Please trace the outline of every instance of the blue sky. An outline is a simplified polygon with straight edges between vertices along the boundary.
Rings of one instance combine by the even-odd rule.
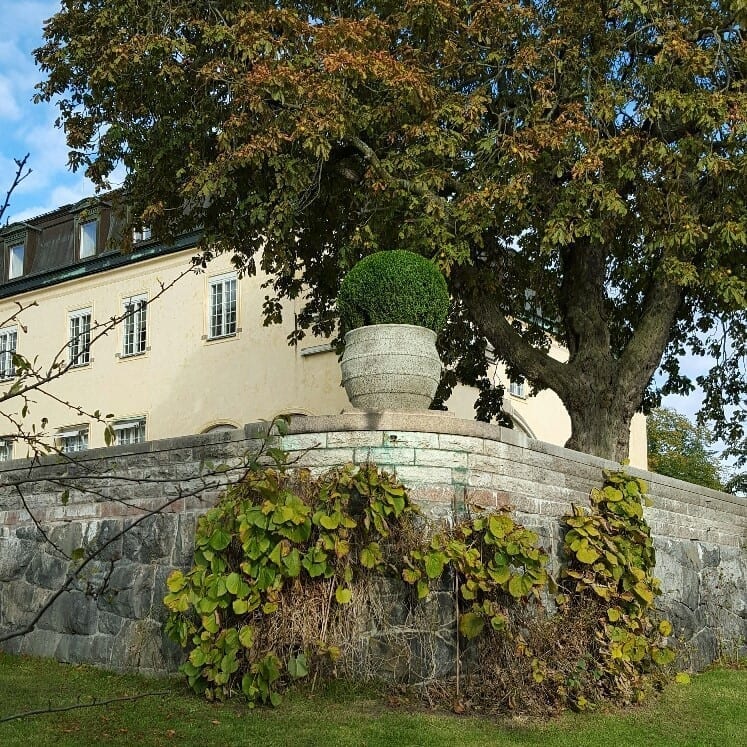
[[[93,193],[93,185],[81,174],[74,174],[67,168],[67,151],[63,131],[54,127],[57,111],[53,104],[33,104],[34,86],[42,77],[34,62],[32,51],[42,43],[42,30],[44,20],[54,14],[61,4],[56,0],[0,0],[0,14],[6,29],[0,44],[0,187],[2,200],[15,170],[13,159],[29,154],[29,164],[33,172],[18,188],[13,196],[10,208],[4,220],[15,221],[43,213],[61,205],[73,202]]]
[[[0,43],[0,187],[2,199],[15,171],[13,159],[29,153],[29,164],[33,172],[13,194],[11,206],[5,218],[12,222],[35,216],[93,194],[93,185],[81,173],[73,174],[67,167],[67,150],[63,132],[53,125],[58,112],[53,104],[33,104],[34,86],[43,76],[34,63],[32,51],[41,44],[43,23],[61,6],[58,0],[0,0],[0,16],[9,32]],[[692,417],[700,405],[701,397],[697,391],[688,397],[671,397],[664,403]],[[707,362],[702,359],[687,359],[685,368],[693,376],[707,369]]]

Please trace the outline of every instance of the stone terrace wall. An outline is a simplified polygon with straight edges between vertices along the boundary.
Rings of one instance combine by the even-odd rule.
[[[173,669],[179,654],[162,639],[160,628],[165,579],[171,568],[189,565],[196,516],[218,496],[224,476],[197,478],[206,459],[239,466],[245,451],[258,448],[262,424],[252,424],[241,432],[189,437],[86,453],[80,466],[46,462],[30,474],[24,462],[10,462],[0,476],[0,631],[23,626],[43,599],[63,583],[70,564],[45,543],[39,527],[31,521],[13,484],[20,483],[40,526],[63,551],[103,542],[146,511],[168,504],[163,513],[148,518],[108,548],[102,558],[91,564],[89,577],[61,596],[31,634],[6,644],[6,649],[146,671]],[[430,517],[448,519],[478,507],[493,509],[511,506],[519,520],[536,530],[557,565],[561,539],[559,519],[574,503],[587,505],[589,489],[601,483],[601,470],[616,464],[530,439],[515,431],[441,414],[383,412],[296,419],[282,443],[302,464],[318,472],[348,462],[373,461],[395,472]],[[657,572],[665,592],[660,603],[675,624],[675,630],[688,644],[693,666],[700,668],[721,654],[744,648],[747,632],[747,502],[725,494],[631,468],[648,481],[654,505],[646,511],[657,549]],[[71,490],[68,506],[61,506],[59,484],[73,480],[87,491]],[[440,665],[434,660],[423,671],[436,671]],[[370,630],[373,639],[383,631]]]
[[[51,595],[64,586],[75,563],[69,560],[75,548],[95,549],[111,542],[43,615],[32,632],[1,644],[7,651],[53,657],[61,661],[94,663],[112,668],[157,673],[175,670],[181,654],[160,632],[166,611],[162,604],[166,578],[173,568],[191,566],[196,517],[217,500],[227,479],[240,475],[244,454],[259,448],[261,441],[254,437],[266,430],[266,424],[237,431],[179,438],[84,452],[75,455],[75,462],[64,462],[60,457],[48,457],[32,469],[24,459],[0,464],[0,634],[22,629]],[[236,470],[211,475],[211,463],[232,465]],[[65,506],[60,498],[66,489],[70,492]],[[135,522],[140,522],[121,537],[116,536]]]
[[[558,567],[562,542],[559,519],[570,510],[571,503],[587,505],[590,488],[601,485],[603,468],[619,468],[619,464],[531,439],[517,431],[474,421],[461,420],[439,413],[384,413],[349,413],[338,416],[301,419],[294,424],[294,434],[285,438],[284,447],[298,453],[303,463],[319,469],[342,462],[371,460],[394,471],[409,488],[411,496],[433,517],[450,517],[476,507],[488,509],[511,507],[518,520],[535,530]],[[657,602],[674,623],[676,634],[686,641],[692,667],[699,670],[719,656],[747,650],[747,500],[631,467],[629,471],[646,479],[654,506],[645,510],[657,552],[657,575],[662,581],[663,595]]]

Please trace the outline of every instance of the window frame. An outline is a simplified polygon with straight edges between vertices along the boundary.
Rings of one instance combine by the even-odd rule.
[[[527,393],[526,380],[522,377],[519,381],[510,380],[509,385],[509,394],[514,397],[522,399],[527,399]]]
[[[238,323],[238,280],[235,271],[211,277],[208,282],[207,335],[207,340],[218,340],[236,336],[239,330]],[[219,302],[220,308],[219,314],[216,314],[216,288],[221,288],[221,294]],[[232,287],[232,299],[229,295],[229,303],[225,301],[225,291],[227,286]],[[213,324],[218,316],[220,317],[218,324]]]
[[[91,351],[91,332],[93,315],[91,306],[68,312],[67,336],[68,360],[71,367],[76,368],[87,366],[92,362]],[[73,321],[86,317],[88,317],[88,325],[87,329],[73,336]],[[73,346],[82,336],[84,340],[82,350],[77,351],[77,344]]]
[[[147,331],[148,321],[148,299],[147,294],[137,294],[123,299],[122,304],[124,317],[122,324],[122,345],[120,354],[122,358],[130,358],[142,355],[147,351],[148,335]],[[132,304],[138,306],[133,312],[129,313],[127,307]]]
[[[78,251],[78,259],[87,259],[96,256],[98,247],[99,227],[100,221],[98,216],[88,218],[79,220],[77,227]],[[95,228],[90,251],[87,250],[85,254],[83,253],[84,243],[83,239],[86,234],[86,228],[93,224]],[[87,248],[89,244],[87,240],[85,244]]]
[[[111,427],[115,435],[115,439],[113,445],[120,446],[131,445],[147,441],[146,432],[146,424],[147,420],[146,416],[132,416],[134,417],[119,420],[111,423]],[[132,440],[121,440],[121,433],[134,432],[136,437]]]
[[[55,434],[55,444],[60,453],[67,454],[76,453],[88,450],[89,446],[90,428],[88,424],[83,425],[72,426],[58,430]],[[75,448],[67,448],[68,442],[75,444]],[[73,443],[72,439],[77,439]]]
[[[13,363],[12,357],[16,352],[17,348],[18,330],[18,326],[14,325],[0,329],[0,381],[4,381],[9,380],[15,377],[15,367]],[[12,336],[13,340],[13,348],[8,347],[7,340]]]
[[[132,238],[133,244],[137,244],[146,242],[152,240],[152,230],[151,226],[143,226],[138,228],[134,227],[132,229]]]
[[[0,439],[0,463],[14,460],[13,459],[13,441],[9,439]]]
[[[7,243],[7,276],[9,281],[23,277],[25,273],[25,266],[26,244],[25,240],[14,240]],[[16,250],[20,250],[20,270],[14,271],[14,256],[18,256]]]

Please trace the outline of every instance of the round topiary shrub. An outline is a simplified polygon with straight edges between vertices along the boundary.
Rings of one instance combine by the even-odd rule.
[[[438,333],[445,324],[449,305],[449,297],[445,279],[439,269],[423,256],[404,250],[380,251],[364,258],[355,265],[342,281],[337,303],[344,332],[364,326],[379,324],[407,324],[426,327]]]

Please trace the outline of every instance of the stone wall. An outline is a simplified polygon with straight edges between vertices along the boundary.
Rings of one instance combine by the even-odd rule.
[[[15,461],[0,468],[0,632],[22,628],[48,596],[64,585],[73,563],[65,558],[77,547],[93,548],[110,540],[104,552],[62,593],[30,634],[6,642],[5,649],[144,671],[166,671],[174,667],[179,655],[161,636],[163,583],[171,568],[188,566],[196,516],[216,499],[225,480],[240,473],[244,455],[258,449],[264,424],[253,424],[238,432],[188,437],[85,453],[75,465],[50,458],[29,472],[29,464]],[[515,431],[441,414],[383,412],[296,419],[282,444],[300,464],[319,472],[349,461],[372,461],[395,472],[430,517],[448,519],[478,508],[512,507],[518,519],[536,531],[557,566],[561,540],[559,519],[574,503],[587,505],[589,489],[601,483],[601,470],[617,464],[528,439]],[[637,470],[630,470],[648,480],[654,505],[646,511],[657,549],[657,572],[665,592],[659,604],[673,620],[677,634],[686,642],[693,667],[701,668],[719,655],[736,651],[747,639],[747,502],[732,496]],[[448,603],[416,618],[396,620],[402,631],[379,631],[374,620],[365,635],[369,650],[386,649],[386,637],[404,632],[421,641],[434,614],[441,634],[417,669],[424,675],[443,667],[439,651],[448,645]],[[210,472],[217,462],[233,467],[231,472]],[[59,495],[69,488],[68,504],[63,506]],[[119,538],[118,533],[137,520],[138,525]]]

